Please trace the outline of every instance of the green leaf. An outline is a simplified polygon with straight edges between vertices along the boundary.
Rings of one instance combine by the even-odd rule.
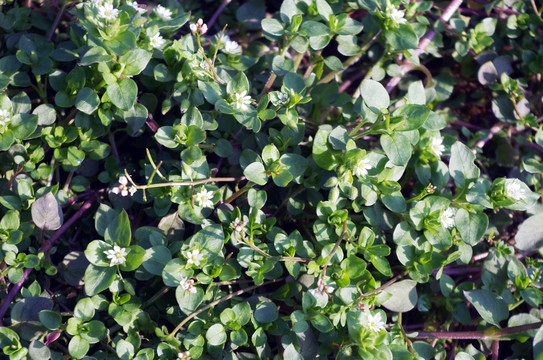
[[[126,111],[130,109],[134,104],[136,100],[138,91],[138,87],[134,80],[126,78],[115,83],[108,85],[106,92],[112,103],[119,108]]]
[[[110,223],[116,218],[117,218],[118,214],[114,209],[105,204],[100,204],[100,205],[96,212],[95,219],[95,229],[99,235],[104,236],[106,230]]]
[[[90,88],[85,87],[79,91],[77,95],[75,104],[76,108],[84,113],[89,114],[89,115],[93,113],[97,110],[100,104],[100,100],[97,94]]]
[[[150,273],[156,275],[162,275],[162,272],[167,263],[171,260],[171,253],[167,247],[163,246],[154,246],[154,247],[147,249],[143,258],[142,266]]]
[[[105,252],[112,249],[112,246],[104,241],[100,240],[94,240],[88,244],[86,249],[84,253],[86,258],[88,259],[91,264],[101,267],[109,267],[110,263]]]
[[[396,124],[394,124],[394,131],[408,131],[415,130],[419,128],[424,125],[430,114],[430,110],[427,106],[423,105],[408,104],[399,108],[394,111],[393,116],[399,116],[403,118],[403,120]]]
[[[130,128],[133,135],[144,126],[148,117],[148,109],[143,105],[138,103],[127,111],[123,112],[123,118]]]
[[[131,237],[131,233],[130,222],[128,218],[128,215],[124,209],[123,209],[119,215],[114,219],[110,222],[105,231],[104,235],[104,239],[108,244],[113,245],[118,245],[122,247],[127,247],[130,245]]]
[[[201,230],[191,237],[188,244],[189,248],[199,246],[205,259],[208,263],[213,261],[216,258],[220,256],[222,257],[222,250],[224,246],[224,234],[221,226],[216,224],[214,225],[206,226]]]
[[[108,54],[104,48],[97,46],[90,48],[80,60],[79,65],[86,66],[95,63],[107,62],[113,60],[116,56]]]
[[[9,149],[14,142],[15,141],[15,137],[13,133],[13,132],[8,130],[2,134],[0,134],[0,151],[5,151]]]
[[[402,133],[395,133],[391,136],[387,134],[383,134],[380,139],[381,146],[387,155],[394,165],[402,166],[406,165],[411,157],[412,151],[411,144],[408,138]]]
[[[63,217],[62,210],[55,197],[51,192],[49,192],[38,199],[33,203],[31,208],[32,220],[40,229],[47,230],[57,230],[63,225]]]
[[[116,272],[117,272],[115,267],[107,267],[109,268],[100,267],[90,264],[87,268],[84,276],[85,292],[88,296],[92,296],[97,294],[106,289],[110,286],[116,276]]]
[[[541,226],[543,223],[543,213],[539,213],[532,216],[525,220],[518,228],[517,234],[515,236],[515,246],[522,251],[526,251],[537,250],[543,247],[543,226]]]
[[[316,21],[308,20],[309,21],[304,21],[301,26],[300,30],[310,37],[318,36],[322,36],[330,34],[330,30],[329,27],[321,23]],[[326,63],[326,58],[325,61]]]
[[[119,267],[123,271],[133,271],[137,269],[142,263],[144,254],[145,254],[145,249],[144,249],[138,245],[132,245],[127,248],[128,254],[126,257],[126,262]]]
[[[225,343],[227,339],[227,335],[225,331],[224,326],[221,324],[215,324],[210,327],[207,331],[205,336],[208,343],[209,344],[213,346],[217,346],[221,345]]]
[[[499,327],[499,322],[508,318],[509,316],[509,311],[506,302],[499,296],[489,290],[481,289],[475,289],[477,290],[464,291],[464,295],[469,302],[472,303],[475,308],[484,320]]]
[[[245,177],[249,180],[259,185],[265,185],[268,180],[268,176],[265,168],[263,164],[259,162],[253,162],[245,168],[244,173]]]
[[[47,328],[50,330],[55,330],[60,326],[62,322],[62,318],[60,314],[58,312],[50,310],[42,310],[39,314],[39,319],[42,324]]]
[[[333,128],[329,125],[324,125],[319,127],[319,129],[316,134],[313,142],[312,155],[313,159],[318,166],[326,170],[331,170],[338,165],[338,161],[336,161],[336,156],[337,152],[333,150],[328,141],[329,135]]]
[[[487,216],[483,213],[470,213],[464,209],[458,209],[455,216],[455,225],[459,232],[464,242],[472,246],[476,245],[481,239],[488,227],[489,221]]]
[[[457,142],[451,146],[451,155],[449,163],[449,171],[454,180],[457,187],[462,188],[469,183],[478,179],[479,177],[479,168],[474,164],[475,156],[471,150],[467,146],[460,142]]]
[[[160,127],[155,135],[155,138],[160,144],[169,148],[175,148],[179,146],[178,142],[173,139],[175,139],[175,135],[172,126],[162,126],[164,127]]]
[[[542,360],[543,358],[543,327],[540,327],[537,331],[537,332],[533,339],[533,346],[534,360]]]
[[[410,280],[402,280],[391,285],[383,291],[391,295],[382,305],[389,310],[396,312],[407,312],[415,307],[418,299],[416,288],[416,281]]]
[[[28,354],[31,360],[47,360],[51,358],[51,352],[48,347],[41,342],[36,340],[34,340],[29,344],[28,349]]]
[[[70,341],[68,346],[69,354],[75,358],[80,359],[86,355],[89,350],[90,346],[89,342],[78,335],[75,335]]]
[[[274,37],[279,37],[283,35],[284,31],[283,25],[278,20],[271,18],[266,18],[261,21],[261,26],[264,33],[266,35]]]
[[[151,52],[141,49],[137,48],[128,52],[119,58],[119,63],[124,64],[123,74],[127,76],[132,76],[140,74],[144,70],[152,56]]]
[[[329,22],[330,20],[330,16],[334,14],[332,9],[326,0],[316,0],[316,2],[317,10],[319,14],[324,21]]]
[[[261,323],[270,323],[275,321],[278,317],[278,312],[277,307],[274,302],[268,301],[264,301],[257,305],[254,312],[254,316],[255,320]]]
[[[11,127],[13,134],[16,138],[20,140],[26,140],[29,136],[33,134],[37,127],[38,123],[38,116],[31,114],[21,113],[13,116]]]
[[[75,317],[82,320],[83,321],[87,321],[91,320],[94,316],[95,312],[95,310],[92,299],[90,298],[84,298],[80,300],[79,300],[76,305],[74,309],[74,317]]]
[[[416,33],[413,29],[410,24],[400,24],[397,29],[385,31],[385,37],[389,45],[395,50],[399,50],[416,49],[418,46],[419,40]]]
[[[388,93],[384,87],[378,82],[374,80],[368,79],[364,79],[360,85],[360,93],[364,102],[373,112],[378,113],[388,108],[390,104],[390,98]]]
[[[56,111],[54,107],[50,104],[41,104],[33,110],[32,114],[37,115],[38,117],[38,125],[43,126],[45,126],[53,124],[56,120]]]

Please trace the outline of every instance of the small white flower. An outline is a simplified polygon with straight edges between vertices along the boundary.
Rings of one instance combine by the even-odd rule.
[[[111,189],[114,194],[120,194],[123,196],[134,195],[134,193],[138,190],[134,187],[132,187],[128,188],[128,179],[124,176],[120,176],[118,180],[119,184],[119,185]]]
[[[241,234],[245,234],[245,228],[246,222],[244,221],[240,221],[242,220],[238,217],[232,222],[231,226],[234,230],[236,232]]]
[[[368,158],[364,158],[359,160],[358,160],[356,164],[353,169],[353,173],[357,176],[365,176],[368,174],[368,170],[372,169],[373,167],[370,163]]]
[[[524,196],[525,194],[525,190],[521,188],[521,185],[519,180],[515,179],[507,179],[505,183],[505,187],[504,192],[506,196],[516,201],[517,201],[521,200]]]
[[[369,314],[367,317],[368,322],[366,326],[370,331],[375,332],[379,332],[386,329],[386,323],[384,322],[380,313],[376,313],[375,315]]]
[[[190,353],[189,351],[184,351],[186,352],[179,352],[178,354],[178,358],[181,360],[191,360]]]
[[[113,8],[113,5],[109,3],[104,3],[106,4],[100,5],[98,7],[98,12],[99,17],[103,18],[109,21],[114,21],[118,15],[120,10]]]
[[[195,293],[198,291],[197,290],[194,286],[194,281],[195,280],[191,279],[186,278],[188,277],[180,276],[180,285],[183,290],[188,291],[191,293]]]
[[[246,92],[245,90],[240,93],[238,93],[234,94],[234,100],[233,104],[232,104],[235,109],[243,111],[247,111],[249,109],[248,105],[250,105],[252,100],[247,94],[247,90]]]
[[[213,203],[212,199],[214,195],[214,193],[202,187],[200,191],[195,195],[194,196],[195,200],[198,204],[198,206],[203,208],[208,207],[213,207]]]
[[[160,33],[157,33],[150,38],[150,43],[149,43],[152,48],[160,48],[164,45],[165,41],[166,40],[161,37]]]
[[[238,43],[234,41],[227,41],[223,50],[226,53],[233,55],[237,55],[241,54],[242,49]]]
[[[230,39],[229,35],[225,34],[223,34],[221,38],[220,34],[221,33],[217,34],[218,39],[220,36],[220,42],[221,44],[225,44],[229,42],[230,41],[232,40]]]
[[[121,265],[125,263],[126,261],[127,252],[125,248],[122,248],[117,245],[115,245],[113,249],[108,250],[104,251],[104,253],[110,261],[110,267],[111,267],[118,264]]]
[[[456,212],[455,208],[450,207],[443,211],[438,218],[438,221],[444,229],[448,229],[453,227],[454,225],[454,216]]]
[[[137,1],[127,1],[127,5],[128,5],[135,9],[139,14],[143,14],[147,12],[148,11],[144,8],[140,7]]]
[[[323,278],[319,278],[317,284],[317,288],[318,292],[322,295],[326,295],[332,293],[334,290],[335,289],[331,286],[326,285],[322,279]]]
[[[197,266],[200,266],[202,260],[203,262],[204,258],[203,254],[201,254],[199,249],[196,249],[192,251],[188,251],[185,255],[185,256],[187,259],[187,264],[193,264]]]
[[[391,21],[395,27],[397,27],[401,24],[405,24],[408,22],[407,21],[404,17],[405,12],[398,9],[389,3],[387,6],[387,16]]]
[[[206,24],[204,24],[202,19],[201,18],[195,23],[191,23],[189,26],[193,34],[196,34],[197,32],[203,35],[204,34],[206,33],[208,29]]]
[[[277,95],[278,103],[283,104],[285,104],[289,102],[290,98],[291,97],[287,94],[280,92],[278,92]]]
[[[440,136],[436,136],[431,138],[429,145],[429,150],[437,157],[441,157],[445,149],[444,145],[442,143],[443,139]]]
[[[0,131],[3,133],[5,129],[5,128],[11,121],[10,113],[8,110],[0,109]]]
[[[166,21],[168,21],[172,19],[172,12],[170,9],[166,8],[161,5],[158,5],[155,9],[156,14],[163,20]]]

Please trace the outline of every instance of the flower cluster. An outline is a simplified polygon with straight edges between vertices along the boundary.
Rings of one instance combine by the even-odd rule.
[[[117,265],[121,265],[125,263],[126,261],[127,252],[125,248],[122,248],[117,245],[115,245],[113,249],[108,250],[104,251],[104,253],[110,261],[110,267]]]
[[[186,352],[179,352],[178,354],[178,358],[181,360],[191,360],[190,353],[189,351],[184,351]]]
[[[182,289],[191,293],[196,293],[197,289],[194,286],[194,281],[195,280],[191,279],[186,278],[188,277],[180,276],[180,285]]]
[[[243,111],[247,111],[249,109],[248,105],[250,105],[252,100],[250,96],[248,95],[246,90],[244,90],[240,93],[238,93],[234,94],[232,105],[235,109]]]
[[[439,217],[438,216],[438,221],[444,229],[448,229],[453,227],[455,223],[454,222],[454,216],[456,212],[456,208],[449,207],[441,213]]]
[[[279,93],[278,91],[277,96],[278,103],[283,105],[288,103],[290,99],[290,96],[287,94],[280,92]]]
[[[329,294],[333,293],[334,289],[332,286],[326,285],[325,280],[324,282],[322,278],[319,278],[317,282],[317,288],[310,290],[310,292],[314,295],[324,296],[328,297],[328,293]]]
[[[198,33],[202,35],[206,33],[208,29],[206,24],[204,24],[202,19],[199,19],[196,23],[192,23],[189,25],[190,29],[193,34],[197,34]]]
[[[200,266],[201,262],[205,259],[204,258],[203,254],[201,254],[199,249],[194,249],[193,251],[189,251],[185,253],[185,257],[187,258],[187,264],[193,264],[197,266]]]
[[[123,196],[127,196],[130,194],[132,197],[137,191],[138,190],[134,187],[130,187],[130,189],[127,185],[128,183],[128,179],[124,176],[120,176],[118,180],[119,184],[118,186],[112,188],[112,192],[115,194],[120,194]]]
[[[194,195],[195,202],[197,202],[199,207],[205,208],[206,207],[212,208],[214,204],[213,203],[212,199],[214,195],[213,191],[209,191],[203,187],[202,187],[198,193]]]
[[[8,125],[11,121],[10,113],[8,110],[0,109],[0,133],[3,133]]]
[[[358,160],[353,169],[353,171],[354,175],[359,176],[365,176],[368,174],[368,170],[369,170],[373,167],[370,163],[368,158],[364,158],[359,160]]]

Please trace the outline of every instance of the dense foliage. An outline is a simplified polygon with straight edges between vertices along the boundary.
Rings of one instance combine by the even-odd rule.
[[[0,1],[0,323],[0,350],[8,359],[287,359],[466,359],[543,357],[543,283],[542,128],[543,20],[536,0],[477,1],[323,0],[234,0],[140,1],[110,0],[74,1]]]

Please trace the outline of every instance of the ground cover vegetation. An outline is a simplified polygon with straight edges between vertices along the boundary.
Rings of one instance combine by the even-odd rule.
[[[542,291],[543,207],[541,203],[543,163],[542,97],[543,23],[539,1],[249,0],[127,1],[123,0],[61,1],[0,1],[0,351],[11,360],[82,359],[426,359],[543,358]]]

